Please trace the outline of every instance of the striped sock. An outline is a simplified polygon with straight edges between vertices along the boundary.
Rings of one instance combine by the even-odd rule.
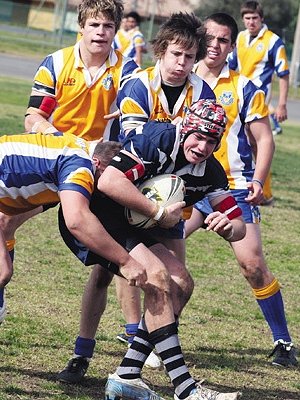
[[[150,342],[153,343],[163,362],[175,389],[175,393],[179,399],[184,399],[189,396],[192,390],[195,389],[195,381],[191,376],[186,365],[182,354],[181,347],[179,342],[177,324],[175,322],[152,332],[149,336]]]
[[[141,371],[147,358],[153,349],[154,347],[149,341],[149,334],[145,322],[144,318],[142,318],[139,324],[137,333],[136,334],[131,345],[128,349],[126,354],[116,372],[121,378],[126,379],[135,379],[141,377]]]

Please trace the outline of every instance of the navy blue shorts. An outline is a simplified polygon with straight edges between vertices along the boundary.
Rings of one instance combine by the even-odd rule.
[[[110,199],[101,195],[100,192],[95,192],[92,197],[90,207],[91,211],[95,214],[109,234],[124,248],[129,252],[139,244],[143,243],[146,247],[150,247],[159,242],[155,237],[162,236],[169,238],[179,238],[183,233],[183,224],[181,222],[171,229],[164,229],[159,227],[155,227],[150,229],[144,229],[132,227],[128,222],[125,216],[124,207]],[[60,206],[58,220],[60,233],[65,243],[69,248],[84,265],[91,265],[98,264],[116,274],[119,272],[119,267],[108,260],[94,253],[88,249],[70,233],[65,223],[61,208]]]

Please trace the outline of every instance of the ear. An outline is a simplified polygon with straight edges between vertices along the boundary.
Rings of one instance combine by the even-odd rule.
[[[92,159],[94,163],[94,165],[95,165],[98,170],[101,164],[101,162],[97,157],[93,157]]]

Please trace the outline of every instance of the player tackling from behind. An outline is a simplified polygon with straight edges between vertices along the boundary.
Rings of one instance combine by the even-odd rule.
[[[184,240],[184,222],[173,206],[164,207],[156,205],[139,191],[136,185],[148,178],[166,173],[176,174],[185,181],[186,192],[183,205],[190,206],[200,199],[207,197],[213,209],[206,219],[208,229],[216,232],[226,240],[231,241],[241,240],[245,233],[245,225],[241,215],[241,211],[228,189],[228,183],[225,172],[219,163],[212,155],[219,146],[226,123],[226,118],[223,108],[213,100],[199,100],[190,107],[182,123],[175,124],[150,121],[128,134],[118,155],[114,157],[98,181],[98,188],[102,195],[95,193],[90,208],[98,217],[112,237],[129,251],[131,256],[143,263],[147,272],[147,283],[141,287],[144,291],[144,314],[140,322],[138,331],[120,366],[107,382],[105,396],[106,400],[127,399],[159,400],[160,396],[151,390],[141,379],[141,371],[146,360],[154,347],[161,358],[175,389],[175,399],[204,400],[210,399],[225,400],[233,400],[239,397],[239,392],[223,394],[197,384],[190,374],[184,360],[178,336],[178,319],[193,290],[193,281],[185,265],[163,245],[163,238]],[[125,206],[157,221],[158,226],[145,230],[131,226],[124,215]],[[82,261],[94,254],[75,241],[65,228],[62,218],[60,224],[61,232],[67,244]]]

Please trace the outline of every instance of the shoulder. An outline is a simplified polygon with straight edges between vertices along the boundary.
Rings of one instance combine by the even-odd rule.
[[[225,172],[220,162],[213,156],[212,156],[207,159],[207,161],[205,173],[209,175],[214,182],[218,184],[221,183],[227,182],[227,177]]]
[[[140,135],[142,139],[144,137],[145,137],[153,139],[163,137],[165,142],[167,142],[169,137],[174,137],[176,134],[176,125],[166,122],[153,121],[149,121],[143,125],[139,127],[134,131],[133,135]]]

